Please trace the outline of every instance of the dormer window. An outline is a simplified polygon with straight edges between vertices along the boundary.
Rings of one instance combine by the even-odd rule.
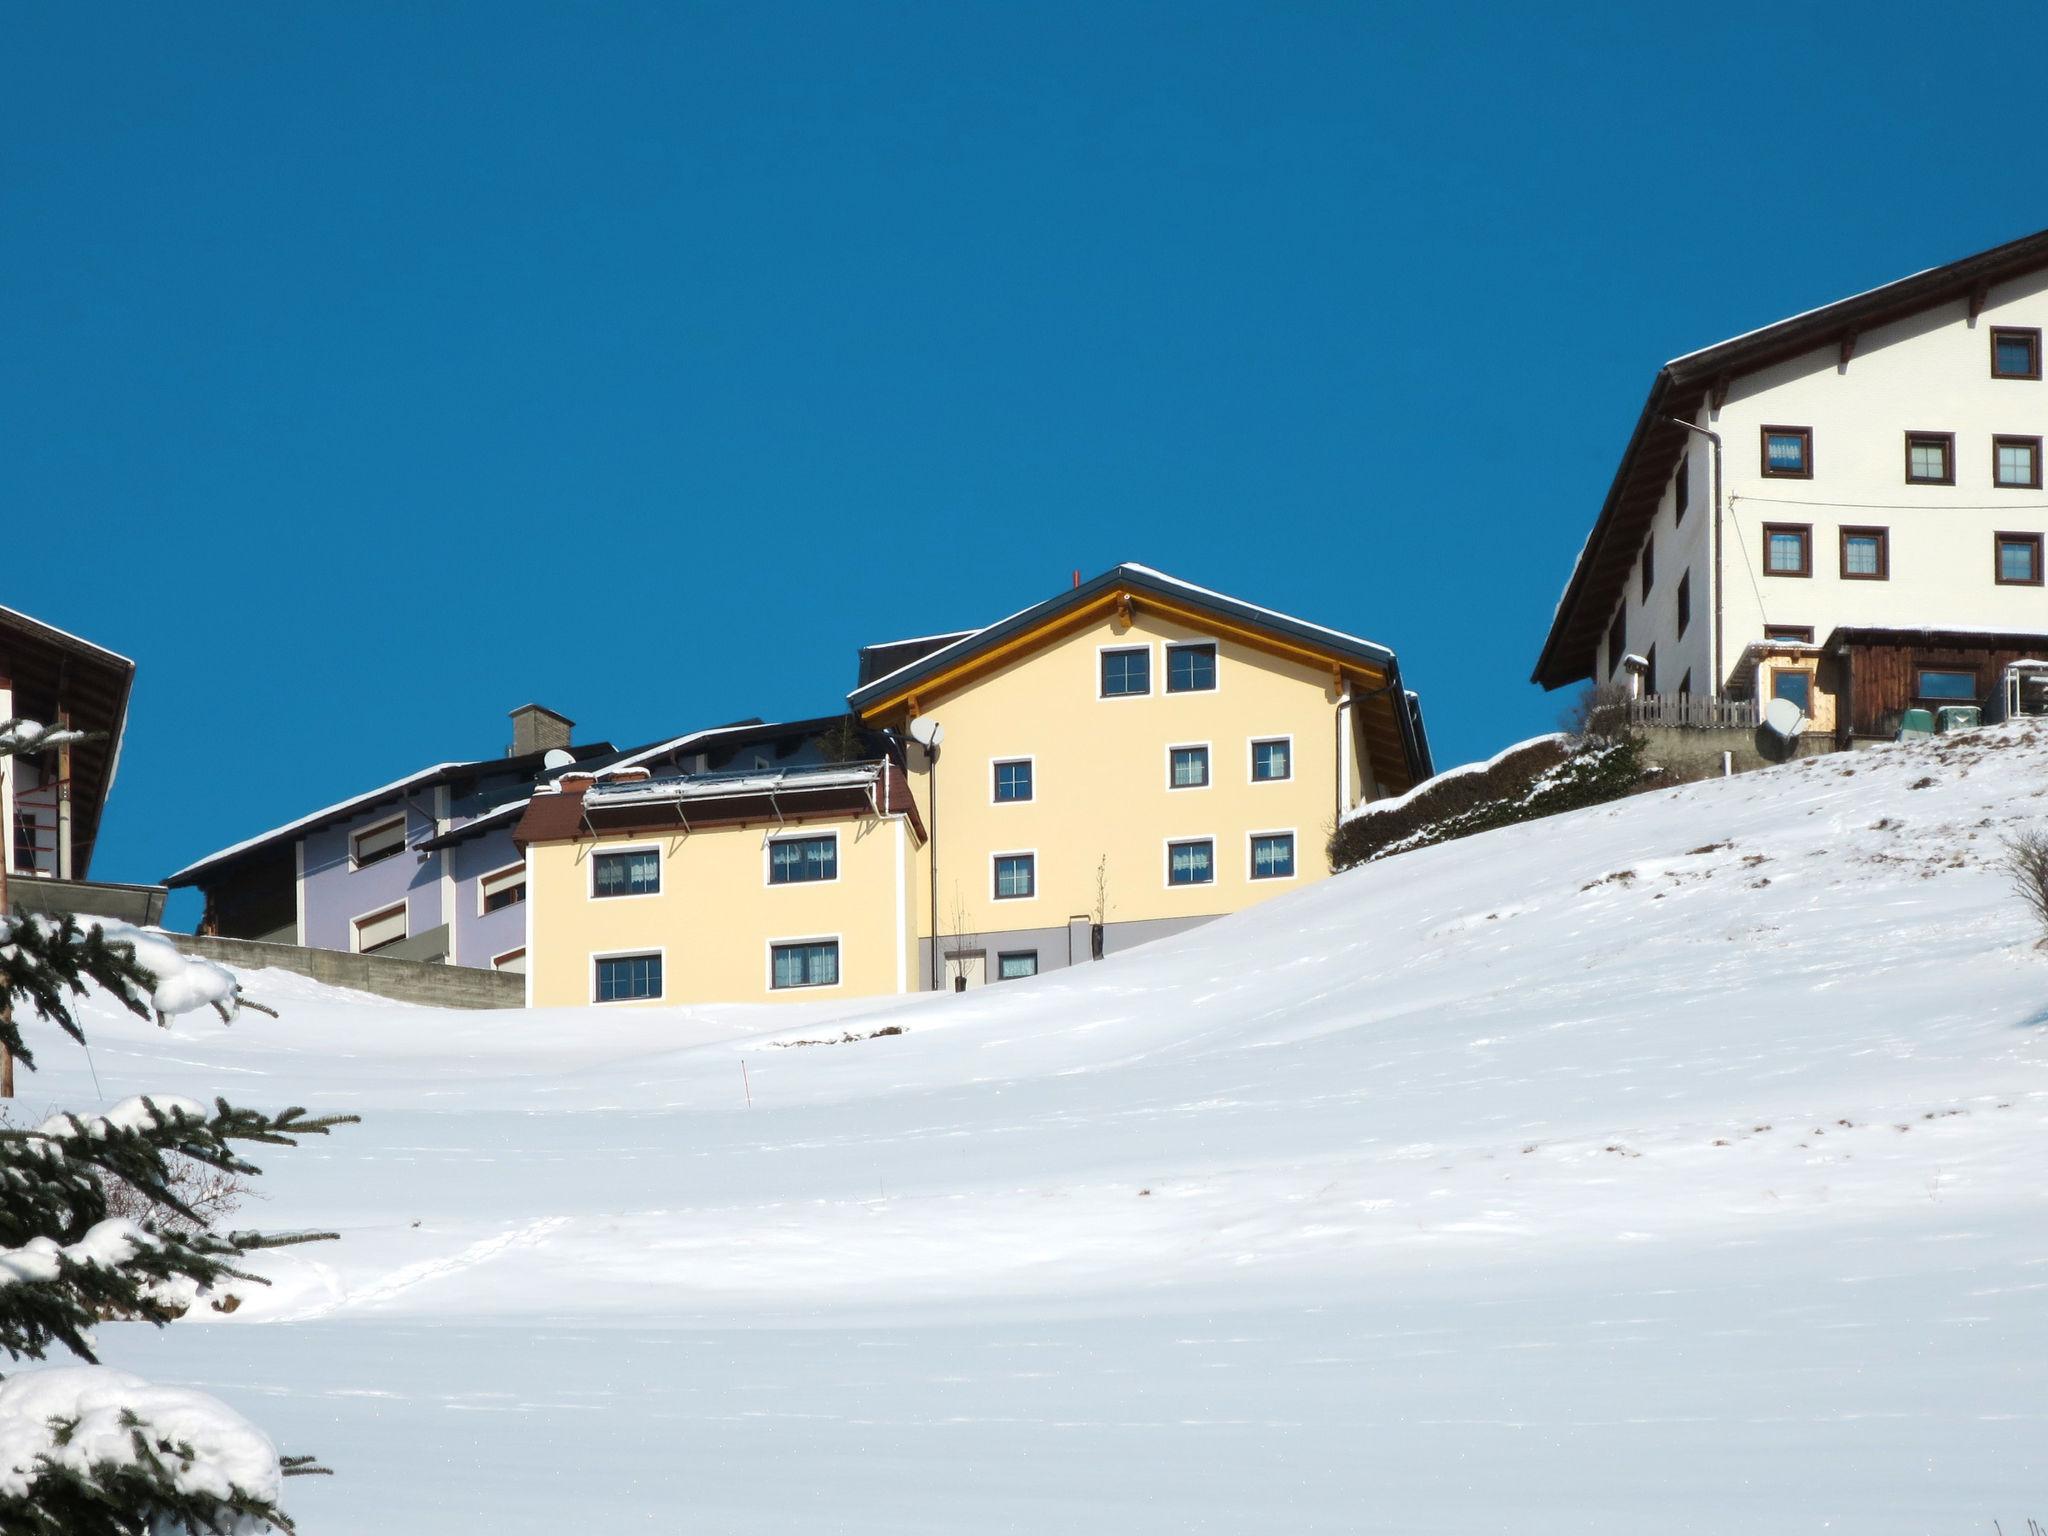
[[[2042,379],[2041,352],[2041,331],[2037,328],[1994,327],[1991,331],[1991,373],[1993,378],[2027,380]]]
[[[1810,428],[1798,427],[1767,426],[1762,429],[1762,457],[1761,472],[1764,477],[1809,479],[1813,475],[1812,432]]]

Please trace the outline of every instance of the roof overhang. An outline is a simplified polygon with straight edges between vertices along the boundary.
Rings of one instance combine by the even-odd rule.
[[[75,728],[100,734],[101,738],[71,748],[73,874],[81,881],[88,873],[105,807],[117,771],[135,670],[134,661],[7,607],[0,607],[0,675],[11,682],[15,713],[51,725],[61,709]]]

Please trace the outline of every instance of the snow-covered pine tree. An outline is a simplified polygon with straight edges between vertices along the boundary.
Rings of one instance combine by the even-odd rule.
[[[325,1470],[303,1457],[281,1457],[263,1432],[205,1394],[163,1387],[96,1365],[88,1338],[94,1324],[119,1317],[162,1325],[179,1316],[209,1288],[229,1277],[261,1282],[236,1264],[257,1249],[333,1237],[322,1233],[212,1232],[178,1199],[166,1159],[185,1158],[245,1177],[261,1172],[236,1152],[236,1144],[288,1145],[357,1116],[311,1116],[297,1106],[275,1114],[164,1096],[129,1099],[96,1116],[58,1115],[34,1129],[0,1129],[0,1347],[13,1359],[43,1360],[54,1344],[88,1364],[18,1372],[0,1380],[0,1531],[31,1536],[142,1536],[179,1531],[239,1536],[292,1528],[280,1506],[283,1478]],[[227,1023],[248,1003],[231,971],[181,953],[160,936],[115,923],[6,913],[5,872],[0,870],[0,1046],[25,1068],[34,1066],[18,1025],[29,1012],[85,1043],[71,1003],[97,985],[138,1015],[159,1020],[209,1006]],[[62,735],[27,720],[0,721],[0,755],[20,755],[61,745]],[[184,1221],[109,1217],[109,1179],[123,1181],[155,1210]]]

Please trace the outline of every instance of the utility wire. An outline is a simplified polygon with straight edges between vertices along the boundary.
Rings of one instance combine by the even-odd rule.
[[[2048,503],[2005,502],[1986,504],[1863,503],[1842,501],[1800,500],[1747,495],[1729,497],[1730,508],[1741,499],[1779,506],[1835,508],[1862,510],[1922,512],[1966,511],[2048,511]]]

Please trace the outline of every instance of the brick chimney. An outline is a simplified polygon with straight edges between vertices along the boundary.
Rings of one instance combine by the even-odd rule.
[[[513,728],[513,740],[507,756],[517,757],[570,745],[574,722],[567,717],[537,704],[529,703],[510,712]]]

